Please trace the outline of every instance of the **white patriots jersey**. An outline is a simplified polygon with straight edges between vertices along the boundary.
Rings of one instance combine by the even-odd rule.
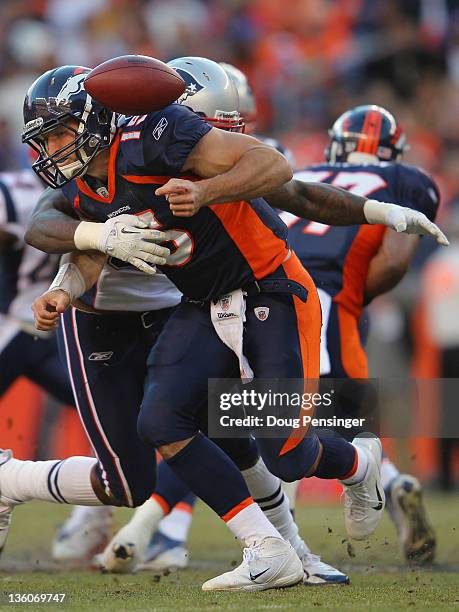
[[[0,173],[0,229],[15,236],[17,240],[0,255],[0,311],[19,321],[32,322],[33,318],[31,307],[33,301],[47,289],[57,269],[59,256],[46,254],[24,243],[24,237],[28,220],[43,189],[39,180],[31,169],[23,171]]]
[[[88,303],[98,310],[128,311],[141,312],[173,307],[177,305],[181,300],[182,295],[173,283],[163,274],[158,272],[153,276],[144,273],[131,266],[116,267],[109,259],[101,273],[96,286],[81,298],[83,302]]]

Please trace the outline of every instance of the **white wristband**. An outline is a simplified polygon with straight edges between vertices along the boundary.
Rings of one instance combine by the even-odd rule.
[[[101,250],[100,247],[101,236],[104,230],[104,224],[84,221],[82,221],[76,228],[74,236],[74,241],[75,247],[79,250]]]
[[[48,290],[49,291],[57,289],[62,290],[68,293],[71,302],[85,293],[86,289],[86,284],[78,267],[72,263],[66,263],[61,266]]]
[[[382,224],[387,225],[388,214],[391,210],[401,208],[396,205],[375,200],[369,199],[364,203],[363,211],[366,219],[369,224]]]

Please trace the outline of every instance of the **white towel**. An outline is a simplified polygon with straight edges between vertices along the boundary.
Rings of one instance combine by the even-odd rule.
[[[212,323],[217,334],[224,344],[232,350],[236,355],[239,361],[240,373],[241,378],[249,382],[253,379],[254,374],[246,358],[243,353],[243,324],[246,319],[245,315],[246,307],[244,295],[241,288],[221,297],[215,304],[211,301],[211,317]]]

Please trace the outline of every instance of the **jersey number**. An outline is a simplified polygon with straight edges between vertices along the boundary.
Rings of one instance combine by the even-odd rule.
[[[185,265],[191,260],[194,249],[194,241],[190,233],[182,229],[171,228],[166,230],[169,238],[166,244],[170,247],[170,254],[166,259],[166,266],[179,267]],[[162,229],[163,227],[157,220],[152,210],[147,210],[137,214],[142,219],[149,223],[151,228],[158,229]]]
[[[342,188],[362,197],[367,197],[372,193],[386,186],[386,182],[377,174],[369,172],[352,172],[340,171],[329,184]],[[306,171],[295,173],[294,178],[305,182],[325,182],[333,173],[329,171]],[[317,222],[311,221],[303,228],[303,233],[321,236],[328,232],[331,226]],[[280,215],[287,227],[291,227],[301,219],[290,213],[284,213]]]

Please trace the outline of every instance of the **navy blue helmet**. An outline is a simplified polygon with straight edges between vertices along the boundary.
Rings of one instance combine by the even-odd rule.
[[[63,66],[48,71],[39,77],[30,87],[24,102],[24,124],[22,141],[32,147],[39,156],[31,167],[50,187],[57,188],[84,174],[89,164],[98,152],[110,145],[116,130],[118,115],[99,104],[84,90],[84,80],[91,69],[79,66]],[[46,146],[46,136],[52,131],[61,126],[74,133],[73,141],[52,154],[48,154]]]
[[[402,155],[408,148],[405,135],[400,125],[392,114],[382,107],[375,105],[362,105],[349,110],[342,114],[335,122],[329,133],[331,140],[325,152],[326,160],[332,163],[342,162],[358,163],[366,158],[383,161],[395,161],[400,159]]]

